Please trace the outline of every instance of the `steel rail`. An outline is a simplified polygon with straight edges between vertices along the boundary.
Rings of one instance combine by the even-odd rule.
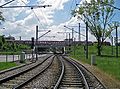
[[[25,64],[14,67],[0,71],[0,75],[13,70],[24,67],[25,66],[32,64],[34,62],[30,62],[30,63]],[[30,57],[30,59],[31,59],[31,58]]]
[[[63,77],[65,70],[65,66],[63,62],[63,61],[58,58],[60,61],[62,66],[62,70],[59,78],[53,89],[58,89],[60,83]]]
[[[27,84],[38,76],[42,73],[49,68],[49,67],[53,62],[53,60],[55,56],[52,58],[52,61],[40,71],[32,77],[27,80],[24,82],[13,88],[14,89],[20,89],[25,85]]]
[[[66,59],[64,56],[63,58],[65,59],[69,62],[74,66],[76,67],[76,68],[80,73],[81,74],[85,84],[85,89],[90,89],[88,85],[88,83],[83,73],[76,63],[75,63],[69,59]]]
[[[68,59],[74,62],[79,66],[80,65],[81,66],[88,72],[93,76],[95,77],[98,82],[99,80],[99,82],[103,87],[104,89],[108,89],[106,87],[95,75],[86,68],[83,64],[79,63],[72,58]]]
[[[62,67],[62,71],[58,80],[53,89],[58,89],[58,87],[59,87],[64,74],[65,68],[64,62],[63,64],[62,58],[65,59],[77,69],[80,73],[84,81],[85,85],[85,89],[90,89],[86,80],[82,72],[76,64],[71,61],[67,59],[62,56],[61,59],[62,60],[59,59],[61,61]]]
[[[11,80],[9,79],[13,79],[13,78],[18,76],[22,74],[31,70],[45,62],[47,59],[51,57],[50,55],[49,57],[48,57],[44,60],[38,64],[28,69],[26,69],[22,71],[12,75],[5,77],[1,79],[0,80],[0,84],[4,83],[5,82]]]

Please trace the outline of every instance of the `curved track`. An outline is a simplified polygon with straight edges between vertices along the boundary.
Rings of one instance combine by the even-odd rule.
[[[48,68],[51,64],[53,60],[50,59],[53,59],[53,55],[52,58],[50,55],[49,57],[42,61],[43,62],[39,61],[38,62],[28,66],[29,67],[27,67],[23,69],[24,68],[20,69],[19,70],[19,71],[10,75],[6,77],[1,78],[0,81],[0,89],[21,89],[21,87],[22,87],[32,80]],[[44,66],[42,69],[40,68],[42,64],[44,64],[46,61],[47,65],[48,66]]]
[[[43,87],[47,87],[45,89],[106,89],[102,83],[88,70],[82,65],[74,60],[69,58],[65,56],[58,55],[54,56],[49,56],[51,55],[47,56],[44,59],[31,64],[26,65],[8,70],[6,72],[4,71],[0,73],[0,89],[44,89]]]
[[[54,87],[54,89],[106,89],[98,79],[86,69],[77,62],[73,60],[66,57],[59,56],[60,61],[61,59],[62,68],[61,75],[60,73],[59,78]]]

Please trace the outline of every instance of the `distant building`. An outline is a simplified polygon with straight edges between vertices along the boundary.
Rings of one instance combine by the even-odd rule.
[[[5,37],[5,40],[10,41],[15,40],[15,37],[14,37],[10,35],[7,37]]]

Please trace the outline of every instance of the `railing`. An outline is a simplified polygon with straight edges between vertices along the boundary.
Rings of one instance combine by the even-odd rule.
[[[11,55],[5,54],[7,55],[0,55],[0,62],[13,62],[21,60],[20,59],[20,55]],[[32,54],[25,54],[25,59],[31,59],[32,58]],[[33,54],[33,55],[35,59],[35,54]],[[41,55],[40,54],[40,56],[41,56]]]

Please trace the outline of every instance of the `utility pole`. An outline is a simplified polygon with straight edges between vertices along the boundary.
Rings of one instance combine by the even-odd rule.
[[[38,46],[37,48],[38,44],[38,26],[36,26],[36,38],[35,47],[36,59],[37,61],[38,59],[38,54],[37,56],[38,52]]]
[[[68,43],[69,47],[69,53],[70,51],[70,32],[69,35],[69,45]]]
[[[116,57],[118,57],[118,31],[117,30],[118,26],[116,24]]]
[[[88,23],[86,21],[86,59],[88,59]]]
[[[78,41],[81,41],[81,38],[80,33],[81,35],[80,28],[80,22],[79,25],[79,34]]]
[[[21,35],[20,37],[20,42],[21,40]]]
[[[113,55],[113,37],[111,35],[111,41],[112,47],[111,52],[112,50],[111,54]]]
[[[68,38],[68,34],[66,32],[66,41]]]
[[[76,47],[75,42],[75,37],[74,39],[74,45],[73,43],[74,47],[74,56],[75,54],[75,45]]]
[[[72,28],[72,35],[71,33],[72,37],[72,42],[74,39],[74,28]]]
[[[72,30],[72,41],[74,37],[74,28],[70,28],[66,26],[63,26],[66,28],[70,30]]]

